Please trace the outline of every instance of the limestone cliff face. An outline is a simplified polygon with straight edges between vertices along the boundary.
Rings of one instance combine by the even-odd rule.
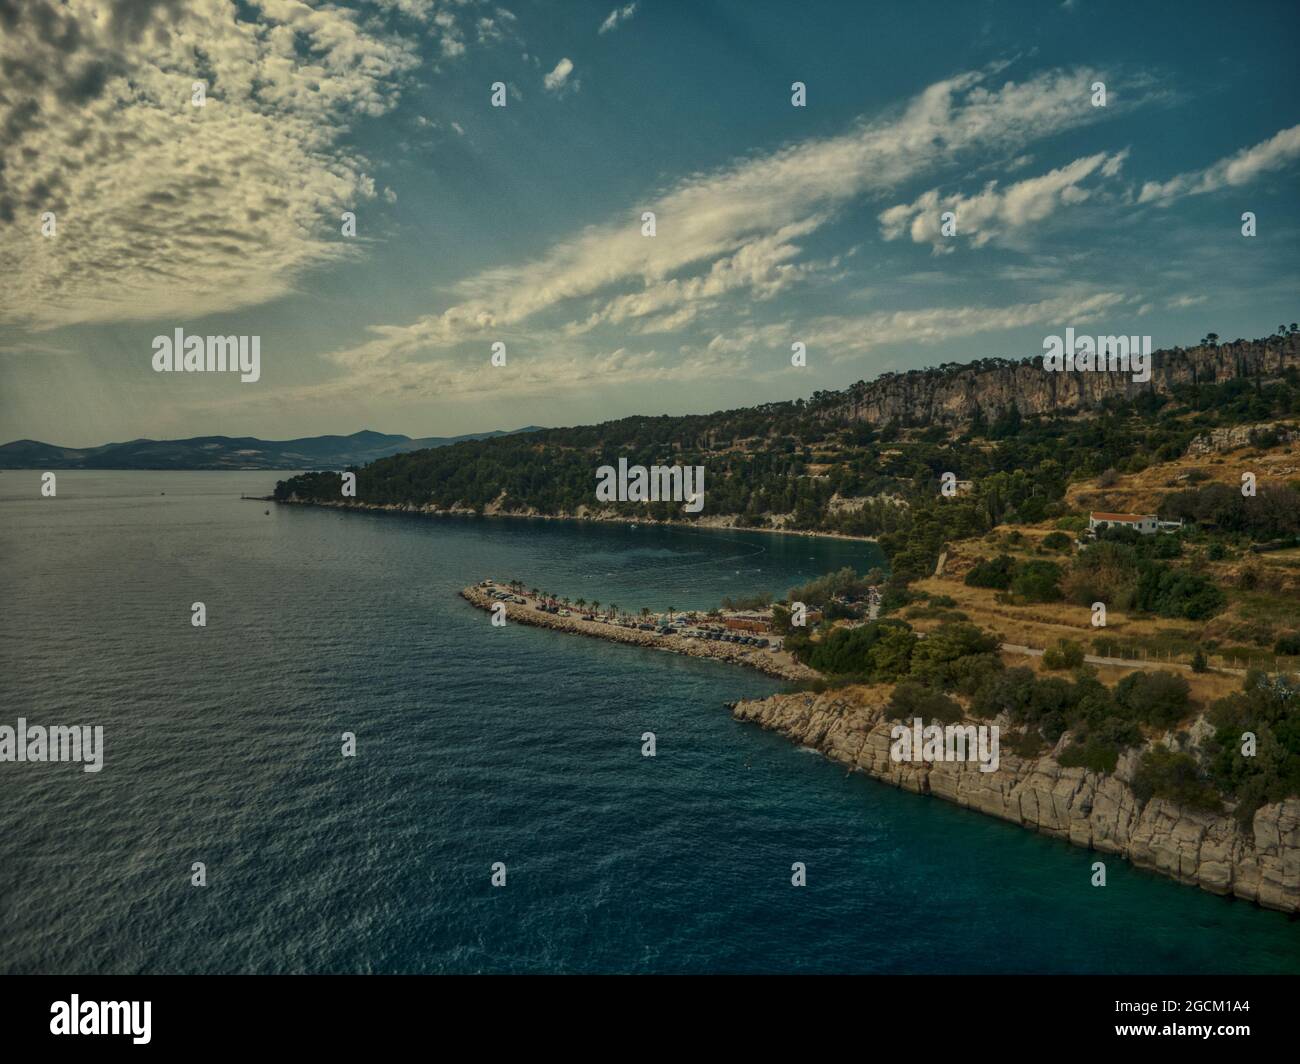
[[[990,419],[1015,404],[1023,416],[1067,410],[1086,411],[1098,407],[1106,398],[1134,397],[1146,391],[1166,394],[1177,384],[1220,382],[1239,377],[1277,378],[1286,368],[1300,366],[1300,334],[1260,341],[1239,341],[1213,346],[1153,351],[1151,380],[1136,384],[1129,374],[1114,372],[1049,372],[1032,363],[978,364],[954,370],[920,370],[883,376],[871,382],[859,382],[844,393],[844,403],[828,408],[827,415],[884,424],[896,420],[903,424],[958,423],[970,420],[978,410]]]
[[[974,762],[900,763],[889,758],[891,721],[884,714],[885,693],[853,688],[817,695],[798,692],[735,704],[733,715],[777,732],[836,761],[904,789],[935,796],[1107,854],[1118,854],[1141,868],[1150,869],[1217,894],[1231,894],[1286,913],[1300,911],[1300,798],[1261,808],[1250,830],[1243,831],[1232,817],[1189,810],[1157,798],[1141,806],[1129,786],[1137,754],[1124,758],[1113,775],[1062,767],[1049,756],[1027,759],[1002,750],[998,772],[981,773]]]

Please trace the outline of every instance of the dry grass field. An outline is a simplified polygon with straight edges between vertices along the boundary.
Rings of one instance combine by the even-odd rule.
[[[1300,548],[1259,554],[1238,551],[1219,561],[1208,560],[1202,547],[1191,546],[1181,562],[1212,578],[1228,594],[1228,607],[1208,621],[1175,620],[1109,608],[1104,629],[1093,626],[1090,606],[1065,602],[1017,604],[1001,591],[965,585],[964,577],[979,560],[1007,554],[1019,561],[1048,560],[1067,568],[1074,549],[1055,550],[1043,547],[1043,539],[1057,528],[1053,520],[1034,526],[1000,527],[982,537],[950,543],[941,574],[913,583],[914,590],[942,599],[942,605],[925,604],[903,610],[899,615],[924,632],[959,613],[980,627],[996,632],[1004,643],[1043,649],[1065,639],[1082,644],[1087,653],[1132,659],[1137,667],[1154,668],[1173,663],[1189,664],[1198,647],[1204,650],[1212,667],[1234,671],[1195,673],[1179,669],[1191,682],[1196,700],[1210,701],[1238,688],[1242,679],[1236,671],[1249,665],[1290,671],[1300,668],[1300,659],[1274,656],[1272,648],[1279,634],[1300,630]],[[1300,441],[1262,451],[1250,446],[1229,452],[1192,456],[1153,466],[1137,474],[1123,475],[1105,489],[1095,479],[1071,485],[1066,496],[1075,513],[1086,518],[1089,509],[1144,513],[1155,512],[1165,494],[1215,482],[1238,486],[1241,472],[1254,471],[1260,485],[1300,480]],[[1123,666],[1097,666],[1103,679],[1113,683],[1130,670]],[[1041,669],[1041,658],[1008,653],[1006,662]]]

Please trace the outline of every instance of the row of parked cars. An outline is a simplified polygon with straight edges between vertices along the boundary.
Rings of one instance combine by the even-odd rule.
[[[604,620],[604,622],[631,629],[652,632],[660,636],[679,635],[686,639],[695,639],[735,644],[761,649],[780,649],[777,642],[758,636],[729,631],[718,627],[702,626],[687,628],[661,623]],[[559,616],[568,617],[573,615],[569,609],[538,602],[533,609]],[[502,590],[492,590],[489,595],[494,600],[525,604],[526,599]],[[580,618],[585,621],[598,620],[593,613],[583,613]],[[484,586],[491,586],[485,582]]]
[[[690,638],[729,643],[748,646],[763,649],[775,648],[776,643],[763,637],[716,629],[706,629],[687,631],[683,633],[686,638]]]
[[[653,632],[659,636],[678,635],[685,639],[695,639],[730,643],[762,649],[777,648],[777,643],[761,637],[727,631],[719,628],[701,627],[688,628],[661,623],[626,621],[610,622],[629,629]],[[595,620],[594,615],[584,614],[583,620]]]

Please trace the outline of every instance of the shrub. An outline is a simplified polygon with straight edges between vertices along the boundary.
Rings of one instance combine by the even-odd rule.
[[[974,567],[967,573],[964,581],[967,586],[990,588],[1006,591],[1010,586],[1015,566],[1015,560],[1005,553],[992,560],[979,559]]]
[[[1135,725],[1112,717],[1102,721],[1077,738],[1058,758],[1058,763],[1065,767],[1083,767],[1096,772],[1114,773],[1120,755],[1124,750],[1141,742],[1141,735]]]
[[[939,688],[950,689],[969,676],[972,669],[978,667],[972,659],[993,659],[998,648],[998,641],[996,637],[967,622],[941,624],[915,645],[911,655],[910,674],[913,678]],[[986,668],[997,668],[989,664]]]
[[[1062,532],[1052,532],[1043,538],[1042,543],[1043,547],[1050,550],[1068,550],[1072,545],[1073,541],[1071,537]]]
[[[867,578],[859,577],[851,567],[844,567],[839,570],[826,574],[798,587],[791,588],[787,595],[787,600],[791,602],[802,601],[810,606],[823,607],[836,596],[861,597],[865,595],[868,585]]]
[[[915,638],[904,622],[890,619],[866,624],[857,628],[835,628],[818,641],[796,642],[791,648],[798,659],[827,675],[857,675],[872,679],[876,678],[877,670],[873,651],[882,639],[892,634],[903,642],[905,656],[909,657]],[[892,674],[882,679],[894,679]]]
[[[972,703],[972,714],[982,718],[991,718],[1007,711],[1014,720],[1023,722],[1029,719],[1028,709],[1036,681],[1033,671],[1025,667],[1015,667],[994,675],[981,686]]]
[[[891,681],[899,679],[907,674],[910,668],[912,653],[917,644],[916,636],[908,629],[892,628],[883,632],[880,638],[872,648],[869,659],[872,676],[879,681]]]
[[[1135,672],[1125,677],[1115,688],[1115,702],[1126,710],[1131,718],[1165,728],[1173,726],[1185,716],[1189,702],[1189,684],[1183,676],[1165,671],[1152,672]]]
[[[1044,561],[1028,561],[1017,567],[1013,576],[1010,589],[1015,595],[1027,601],[1040,603],[1056,601],[1063,597],[1060,586],[1061,570],[1056,563]]]
[[[914,681],[906,681],[897,685],[893,690],[887,711],[891,719],[910,719],[919,717],[926,721],[953,723],[962,719],[961,707],[952,699],[940,692]]]
[[[1287,633],[1278,638],[1273,648],[1275,654],[1290,656],[1300,656],[1300,633]]]
[[[1238,799],[1236,815],[1243,824],[1248,824],[1261,805],[1300,795],[1300,677],[1270,676],[1253,670],[1246,678],[1242,691],[1215,702],[1208,719],[1217,728],[1206,744],[1211,776],[1220,789]],[[1254,736],[1256,756],[1242,756],[1245,733]]]
[[[1221,590],[1204,577],[1187,570],[1179,570],[1149,561],[1139,567],[1135,598],[1137,609],[1167,617],[1201,620],[1206,619],[1220,612],[1226,604],[1226,597]]]
[[[1188,808],[1218,813],[1222,808],[1222,799],[1201,771],[1195,759],[1187,753],[1156,747],[1144,754],[1135,773],[1132,788],[1139,800],[1144,803],[1155,797],[1167,799]]]
[[[1056,760],[1062,767],[1082,767],[1095,772],[1113,773],[1116,768],[1120,751],[1112,745],[1093,739],[1087,739],[1081,742],[1076,741],[1063,750]]]
[[[1003,740],[1004,744],[1011,753],[1023,758],[1034,758],[1041,755],[1044,750],[1045,744],[1042,737],[1036,729],[1028,728],[1021,732],[1012,733],[1009,740]]]
[[[1078,643],[1062,639],[1058,641],[1057,646],[1046,649],[1043,656],[1043,667],[1050,670],[1059,670],[1076,668],[1084,664],[1085,654],[1084,648]]]

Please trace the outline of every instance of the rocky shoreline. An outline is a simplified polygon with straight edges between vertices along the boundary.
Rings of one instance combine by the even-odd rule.
[[[537,610],[531,598],[522,603],[504,602],[507,623],[519,623],[701,658],[708,658],[753,668],[772,676],[789,681],[817,679],[819,675],[816,671],[795,661],[788,653],[744,647],[733,644],[688,640],[679,635],[659,635],[655,633],[596,621],[583,621],[578,613],[566,617]],[[461,590],[460,595],[473,605],[486,610],[498,603],[490,597],[490,591],[500,589],[471,586]]]
[[[1300,798],[1262,807],[1244,831],[1232,816],[1193,811],[1159,798],[1140,804],[1129,785],[1139,756],[1134,750],[1122,757],[1114,775],[1062,767],[1049,755],[1026,759],[1003,749],[998,772],[982,773],[975,762],[899,763],[889,757],[891,722],[886,716],[887,688],[846,688],[821,694],[793,693],[737,702],[731,710],[736,719],[756,723],[852,769],[915,793],[932,795],[1104,854],[1118,854],[1133,864],[1219,895],[1232,895],[1281,912],[1300,913]]]
[[[983,774],[975,761],[897,762],[889,757],[893,721],[886,714],[890,688],[858,686],[817,693],[795,692],[736,702],[730,709],[737,720],[755,723],[851,769],[914,793],[931,795],[1103,854],[1119,855],[1134,865],[1219,895],[1230,895],[1287,913],[1300,913],[1300,798],[1262,807],[1246,830],[1230,815],[1200,812],[1157,798],[1141,804],[1130,786],[1140,751],[1126,752],[1113,775],[1062,766],[1050,755],[1024,758],[1002,748],[998,771]],[[505,602],[507,621],[751,667],[788,682],[818,679],[819,674],[785,654],[693,640],[539,611],[529,599],[524,604]],[[471,586],[459,592],[471,604],[486,611],[498,602],[489,596],[494,587]]]

